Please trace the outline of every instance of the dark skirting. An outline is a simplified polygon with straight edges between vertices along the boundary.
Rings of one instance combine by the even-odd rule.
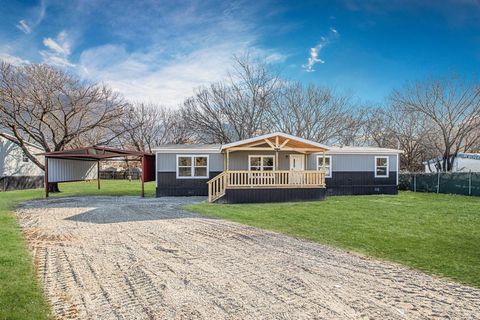
[[[210,172],[209,178],[201,179],[176,179],[176,172],[157,172],[157,182],[156,195],[157,197],[168,196],[208,196],[208,189],[207,182],[222,172]]]
[[[309,201],[325,200],[326,194],[326,188],[243,188],[241,189],[227,189],[225,195],[216,202],[222,203],[257,203],[280,202]]]

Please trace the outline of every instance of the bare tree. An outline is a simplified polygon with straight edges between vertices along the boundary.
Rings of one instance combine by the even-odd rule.
[[[40,65],[32,64],[21,66],[14,66],[0,61],[0,126],[11,133],[28,158],[43,170],[45,166],[36,158],[26,146],[25,142],[33,142],[43,147],[46,152],[63,150],[67,148],[77,139],[97,128],[110,128],[115,121],[122,115],[125,104],[118,95],[105,86],[85,82],[63,71],[47,65]]]
[[[186,100],[182,109],[183,116],[195,134],[197,140],[204,142],[226,143],[260,134],[265,131],[270,105],[279,84],[279,77],[270,71],[266,64],[253,61],[249,56],[234,58],[234,70],[226,82],[214,84],[207,88],[200,89],[194,96]]]
[[[357,118],[358,114],[353,105],[349,96],[337,94],[328,88],[310,85],[306,87],[299,83],[285,83],[274,97],[269,113],[270,127],[277,131],[280,131],[310,139],[327,143],[341,143],[350,142],[355,139],[355,135],[360,127]]]
[[[425,116],[432,124],[439,135],[429,141],[442,156],[442,170],[449,171],[452,169],[455,157],[461,151],[469,151],[471,147],[470,142],[476,138],[471,135],[478,131],[478,120],[480,117],[480,86],[475,82],[468,82],[453,76],[448,78],[425,81],[406,84],[402,90],[395,90],[392,95],[391,100],[395,106],[413,114]]]
[[[401,168],[410,172],[421,171],[423,168],[422,160],[431,158],[436,156],[436,151],[432,147],[431,142],[436,136],[436,131],[428,117],[423,114],[413,113],[401,108],[392,107],[388,110],[389,124],[389,136],[393,136],[391,147],[395,146],[404,152],[400,155],[401,163]]]
[[[161,106],[141,103],[136,103],[130,107],[121,120],[121,130],[122,134],[119,137],[121,145],[132,147],[140,151],[152,152],[154,146],[167,143],[184,143],[189,141],[188,133],[185,129],[186,127],[179,111],[171,110]]]
[[[366,120],[363,126],[363,140],[364,144],[369,145],[380,147],[397,147],[395,141],[395,137],[392,130],[392,123],[393,119],[390,115],[390,109],[386,109],[388,107],[379,106],[375,107],[366,109]]]

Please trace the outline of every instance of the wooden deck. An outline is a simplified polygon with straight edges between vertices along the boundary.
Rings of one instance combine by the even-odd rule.
[[[322,171],[309,170],[301,171],[285,170],[263,171],[235,171],[229,170],[223,172],[212,179],[208,183],[208,201],[213,202],[225,195],[225,191],[230,188],[234,189],[247,188],[308,188],[325,188],[325,173]]]

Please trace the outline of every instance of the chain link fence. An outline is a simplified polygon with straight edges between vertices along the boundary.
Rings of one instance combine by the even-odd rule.
[[[429,192],[455,194],[463,195],[480,196],[480,172],[457,172],[453,173],[449,172],[440,172],[436,173],[401,173],[399,176],[399,190],[408,190],[416,192]]]

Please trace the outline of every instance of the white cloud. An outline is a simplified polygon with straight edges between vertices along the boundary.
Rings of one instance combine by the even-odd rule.
[[[5,54],[0,54],[0,60],[8,63],[14,65],[20,65],[29,63],[29,61],[16,56],[11,55],[4,53]]]
[[[330,28],[330,32],[328,36],[322,37],[321,38],[320,42],[315,46],[311,48],[310,49],[310,54],[306,64],[302,65],[302,68],[307,72],[313,72],[315,71],[314,66],[318,63],[322,64],[326,62],[320,58],[319,55],[323,48],[324,48],[330,44],[333,40],[339,37],[339,34],[337,30],[333,28]]]
[[[267,50],[256,46],[259,35],[255,27],[256,21],[252,20],[254,6],[244,6],[229,2],[222,14],[206,9],[200,4],[179,11],[175,5],[175,10],[166,15],[163,19],[154,19],[155,23],[164,20],[167,26],[161,24],[152,26],[148,20],[138,23],[150,38],[149,46],[133,47],[114,44],[110,44],[87,49],[80,54],[78,69],[82,77],[107,84],[131,100],[151,102],[175,107],[194,93],[195,89],[226,78],[232,66],[233,56],[248,53],[254,58],[273,64],[282,62],[288,57],[273,50]],[[136,42],[139,35],[138,30],[129,30],[120,37],[133,37]],[[165,14],[163,9],[160,15]]]
[[[31,28],[26,21],[27,20],[20,20],[18,24],[16,26],[17,28],[26,34],[28,34],[32,32]]]
[[[123,46],[107,45],[87,50],[80,55],[79,69],[83,77],[106,83],[115,90],[121,93],[127,98],[134,101],[147,101],[169,106],[175,106],[194,93],[194,89],[226,78],[230,69],[233,55],[242,53],[248,50],[249,43],[228,42],[205,48],[201,48],[184,55],[178,55],[172,60],[159,65],[151,65],[152,55],[157,54],[151,52],[147,54],[127,53]]]
[[[265,56],[265,62],[269,64],[278,63],[283,63],[288,57],[287,55],[276,52],[275,52]]]
[[[76,66],[68,60],[71,53],[71,45],[66,32],[62,30],[55,39],[47,37],[43,39],[43,43],[47,50],[41,50],[40,53],[43,58],[43,62],[54,65],[61,66],[66,66],[71,67]]]
[[[45,0],[41,0],[38,7],[33,8],[33,12],[31,12],[27,15],[32,19],[24,19],[20,20],[16,26],[17,28],[26,34],[30,34],[33,30],[35,28],[41,23],[45,16],[46,10],[46,5]]]

